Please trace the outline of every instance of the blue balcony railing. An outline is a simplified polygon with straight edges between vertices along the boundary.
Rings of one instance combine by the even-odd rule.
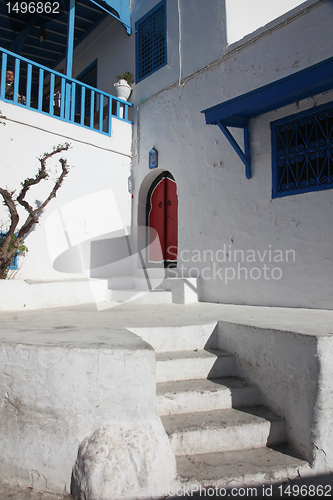
[[[87,128],[106,135],[111,135],[111,125],[112,117],[131,123],[128,117],[128,111],[132,104],[92,87],[77,80],[68,77],[59,72],[50,69],[0,47],[1,66],[0,89],[0,99],[31,110],[51,116],[55,118]],[[6,73],[8,69],[14,72],[14,84],[10,87],[6,85]]]

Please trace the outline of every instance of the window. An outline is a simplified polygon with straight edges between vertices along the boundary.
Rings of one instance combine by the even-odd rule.
[[[325,105],[272,122],[272,156],[273,178],[273,198],[278,197],[318,190],[333,189],[333,102]]]
[[[143,17],[143,18],[136,23],[136,81],[139,82],[159,69],[167,63],[166,34],[166,5],[165,0],[163,0]]]
[[[76,79],[83,83],[84,83],[92,87],[97,88],[97,59],[87,67],[83,72],[78,75]],[[85,98],[85,116],[90,116],[91,91],[86,89]],[[76,102],[76,109],[75,111],[78,115],[80,112],[81,100],[81,96],[82,88],[77,85]],[[96,108],[96,93],[95,95],[95,110]]]

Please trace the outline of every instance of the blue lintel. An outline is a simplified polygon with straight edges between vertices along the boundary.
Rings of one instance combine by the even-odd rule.
[[[248,140],[246,129],[250,119],[268,112],[333,89],[333,56],[323,61],[278,80],[202,111],[205,115],[206,123],[219,126],[242,160],[247,169],[247,175],[250,171],[250,155],[249,146],[245,141]],[[241,149],[229,131],[226,127],[235,127],[244,129],[244,141],[246,151],[243,153]]]
[[[89,0],[93,3],[98,6],[111,15],[120,21],[126,29],[128,35],[132,33],[131,27],[130,10],[130,0]]]

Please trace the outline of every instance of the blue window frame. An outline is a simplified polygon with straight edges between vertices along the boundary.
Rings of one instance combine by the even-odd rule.
[[[18,252],[16,252],[13,257],[9,268],[10,270],[14,270],[18,269]],[[0,248],[6,237],[7,232],[0,232]]]
[[[273,198],[313,191],[333,188],[333,102],[287,117],[271,123],[272,137],[272,176],[273,189],[272,194]]]
[[[86,84],[92,87],[97,88],[97,59],[91,63],[88,67],[77,76],[76,80]],[[91,91],[87,90],[85,96],[85,116],[89,116],[90,111],[91,99]],[[75,111],[78,115],[80,113],[81,97],[82,88],[78,86],[76,94],[76,102]],[[95,95],[95,110],[96,108],[96,93]]]
[[[136,23],[135,27],[136,31],[136,81],[139,82],[167,64],[166,26],[166,1],[163,0],[158,4]]]

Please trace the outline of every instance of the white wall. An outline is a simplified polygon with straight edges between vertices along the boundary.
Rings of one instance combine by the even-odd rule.
[[[333,466],[332,428],[331,424],[332,408],[332,400],[329,395],[332,391],[332,364],[328,361],[332,355],[333,344],[331,335],[320,335],[306,334],[225,322],[221,321],[218,326],[217,346],[237,355],[241,375],[259,386],[263,399],[263,403],[285,418],[288,441],[318,472],[331,471]]]
[[[148,152],[154,145],[159,153],[159,167],[170,171],[177,182],[179,201],[179,251],[197,251],[195,255],[184,254],[178,265],[184,264],[184,276],[191,271],[194,276],[205,268],[205,279],[201,279],[201,300],[230,303],[332,308],[331,284],[333,276],[331,219],[333,198],[332,190],[301,194],[272,200],[271,147],[270,122],[278,118],[295,113],[297,109],[293,105],[250,121],[250,134],[253,176],[250,180],[246,179],[243,165],[217,126],[206,126],[202,110],[321,61],[331,55],[333,10],[329,1],[269,34],[265,34],[254,43],[241,44],[221,61],[184,82],[160,93],[138,106],[138,119],[134,214],[137,210],[140,185],[149,173]],[[257,261],[248,267],[261,267],[257,251],[266,251],[265,264],[271,268],[277,264],[269,260],[269,251],[283,251],[283,261],[276,265],[283,271],[281,279],[265,279],[262,271],[260,279],[245,279],[245,274],[225,283],[224,272],[217,274],[227,264],[217,261],[216,252],[224,250],[231,250],[256,251]],[[332,92],[315,98],[317,104],[333,100]],[[313,107],[313,99],[301,102],[299,110]],[[287,262],[286,250],[294,251]],[[214,252],[210,260],[205,250]],[[237,264],[230,265],[237,271]]]
[[[54,146],[67,142],[71,144],[71,149],[63,154],[71,168],[60,189],[56,198],[51,201],[42,215],[39,223],[27,237],[25,242],[29,250],[25,257],[20,260],[20,268],[14,277],[19,278],[41,280],[79,278],[85,276],[75,257],[67,263],[67,268],[53,269],[55,259],[69,248],[77,244],[130,225],[131,217],[131,196],[128,192],[128,179],[130,175],[131,155],[131,139],[132,125],[113,118],[111,137],[107,136],[31,111],[1,101],[2,113],[7,116],[6,125],[1,127],[2,145],[2,164],[1,185],[19,193],[20,184],[25,178],[34,176],[40,164],[37,159],[45,152],[50,152]],[[60,167],[58,159],[53,159],[47,164],[50,168],[50,178],[39,186],[32,187],[27,198],[33,204],[49,193]],[[5,209],[1,204],[0,213],[0,221],[9,220]],[[26,216],[22,208],[20,215],[23,221]],[[62,219],[57,226],[60,215]]]
[[[285,13],[304,2],[304,0],[226,0],[227,26],[227,39],[229,44],[233,43]]]
[[[73,68],[73,78],[75,78],[88,66],[97,58],[97,88],[112,95],[115,95],[114,85],[117,81],[117,74],[128,71],[134,75],[135,71],[134,48],[135,36],[134,32],[129,36],[121,23],[109,15],[74,51]]]
[[[167,10],[166,14],[167,20],[167,64],[163,67],[137,84],[135,86],[131,102],[137,103],[198,70],[222,55],[226,45],[226,31],[225,8],[224,0],[205,0],[205,3],[200,0],[167,0],[166,4]],[[132,5],[132,27],[134,32],[136,22],[158,4],[159,0],[133,0]]]

